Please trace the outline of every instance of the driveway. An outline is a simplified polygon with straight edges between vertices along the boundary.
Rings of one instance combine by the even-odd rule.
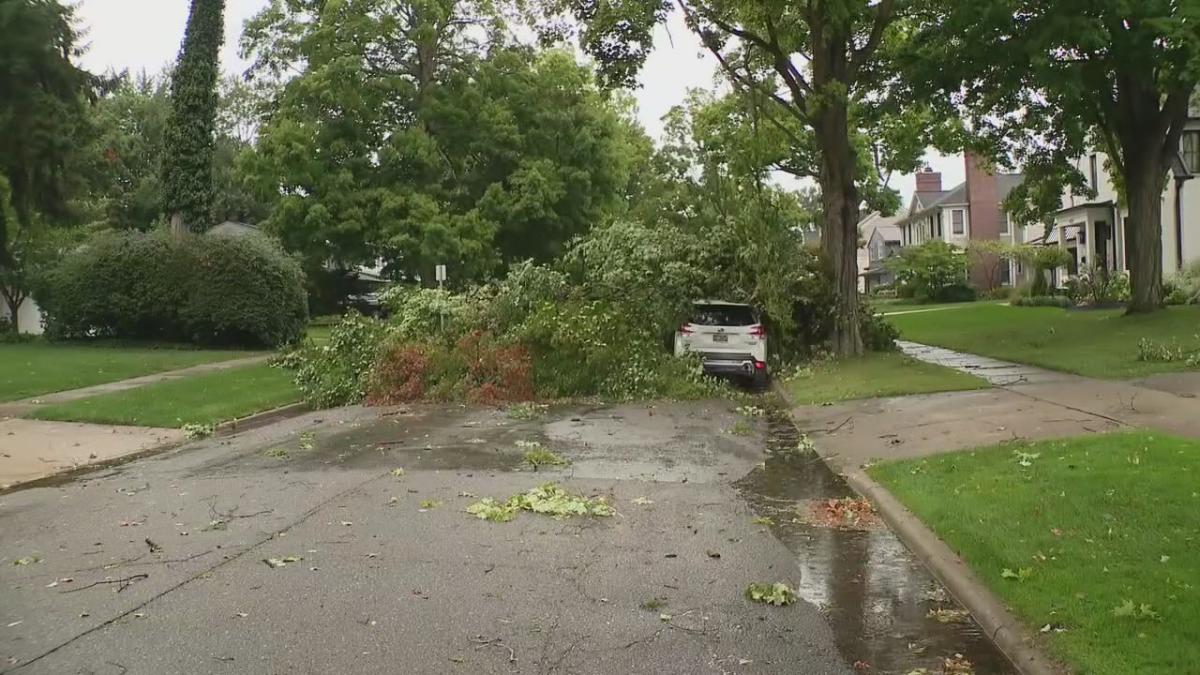
[[[783,456],[797,445],[796,429],[781,416],[742,418],[728,401],[703,403],[551,408],[543,419],[517,422],[496,411],[458,407],[328,411],[0,496],[0,671],[20,673],[763,673],[940,672],[945,658],[960,654],[981,674],[1009,671],[973,623],[930,619],[930,610],[955,606],[887,529],[841,530],[810,526],[797,517],[811,501],[850,494],[815,455]],[[528,512],[505,524],[478,520],[463,510],[481,496],[504,498],[552,480],[575,493],[606,497],[618,512],[611,518],[557,520]],[[802,602],[777,609],[743,599],[748,583],[784,581],[798,588]],[[562,470],[534,472],[523,465],[517,441],[539,441],[573,462]]]

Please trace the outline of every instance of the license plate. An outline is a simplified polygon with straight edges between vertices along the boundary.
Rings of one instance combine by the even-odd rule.
[[[717,334],[713,336],[713,342],[722,343],[728,343],[728,336],[723,334]]]

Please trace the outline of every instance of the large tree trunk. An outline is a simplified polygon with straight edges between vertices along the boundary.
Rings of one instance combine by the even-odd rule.
[[[9,309],[10,321],[14,333],[20,333],[19,314],[20,307],[23,303],[25,298],[23,294],[10,294],[6,291],[2,291],[0,295],[3,295],[6,304]]]
[[[859,203],[860,199],[856,183],[856,162],[849,135],[848,112],[846,104],[830,102],[820,111],[817,127],[818,144],[821,150],[821,172],[820,181],[824,211],[824,222],[822,244],[831,272],[831,279],[836,299],[830,347],[834,355],[840,357],[861,355],[864,351],[861,334],[857,260]]]
[[[1166,173],[1157,157],[1149,156],[1128,162],[1125,180],[1130,222],[1129,230],[1132,234],[1133,242],[1127,242],[1127,256],[1130,268],[1131,296],[1128,308],[1128,313],[1140,313],[1156,311],[1164,306],[1162,250],[1162,195],[1165,188]]]

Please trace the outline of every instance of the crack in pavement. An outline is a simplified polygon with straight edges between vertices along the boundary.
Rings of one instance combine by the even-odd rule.
[[[58,644],[38,655],[14,666],[10,670],[1,672],[17,672],[47,657],[77,641],[145,608],[152,603],[180,589],[198,579],[206,576],[230,563],[236,561],[274,539],[279,533],[287,531],[303,524],[332,502],[343,498],[373,482],[382,480],[390,476],[390,471],[370,477],[322,501],[303,513],[299,517],[282,528],[276,530],[237,553],[208,568],[204,569],[158,593],[139,604]]]

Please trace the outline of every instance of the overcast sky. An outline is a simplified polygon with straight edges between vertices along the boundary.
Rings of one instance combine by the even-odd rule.
[[[187,18],[189,0],[79,0],[77,14],[84,28],[89,49],[81,61],[91,71],[122,70],[155,72],[172,63],[178,52]],[[698,40],[676,14],[667,25],[656,30],[655,48],[640,76],[642,87],[636,92],[641,122],[651,136],[657,139],[662,131],[661,117],[673,106],[681,102],[690,87],[712,87],[716,63],[712,57],[704,53]],[[238,43],[243,22],[268,4],[268,0],[226,0],[226,37],[222,52],[222,68],[228,72],[241,72],[247,64],[238,57]],[[965,178],[962,158],[948,158],[932,155],[927,158],[935,170],[943,171],[945,187],[955,186]],[[911,195],[915,182],[912,176],[893,178],[892,186],[900,190],[906,201]]]

